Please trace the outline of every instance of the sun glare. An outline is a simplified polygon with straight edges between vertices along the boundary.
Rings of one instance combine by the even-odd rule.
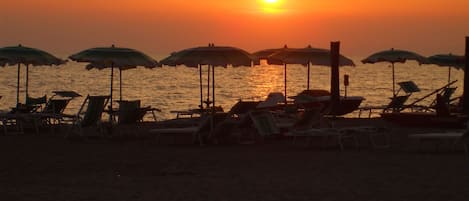
[[[265,3],[270,4],[274,4],[278,2],[278,0],[264,0]]]
[[[275,13],[282,13],[281,4],[280,0],[264,0],[262,1],[263,3],[262,8],[261,8],[264,13],[274,14]]]

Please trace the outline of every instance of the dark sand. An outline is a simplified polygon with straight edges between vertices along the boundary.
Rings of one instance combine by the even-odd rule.
[[[262,201],[279,200],[412,200],[432,201],[469,200],[469,160],[461,150],[452,151],[446,147],[436,152],[431,146],[424,147],[424,152],[415,148],[415,144],[405,139],[407,134],[423,130],[405,129],[392,129],[393,139],[393,149],[372,149],[365,147],[358,149],[348,146],[345,151],[339,151],[336,147],[321,149],[316,146],[308,147],[303,144],[292,145],[289,140],[268,139],[265,144],[235,145],[209,145],[202,147],[191,145],[157,145],[152,139],[119,141],[101,140],[93,140],[86,142],[66,140],[61,136],[47,134],[39,135],[16,135],[0,136],[0,200],[5,201],[42,200],[40,201],[78,200],[129,201],[152,200],[256,200]]]

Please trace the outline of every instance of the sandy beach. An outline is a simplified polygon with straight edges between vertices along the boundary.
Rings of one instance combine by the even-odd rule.
[[[417,149],[414,142],[407,142],[406,135],[423,129],[396,128],[392,130],[393,147],[388,149],[373,149],[365,144],[359,150],[348,145],[344,152],[335,147],[324,149],[316,146],[308,147],[303,143],[293,144],[287,139],[274,139],[266,140],[265,144],[233,145],[207,145],[202,147],[195,145],[166,145],[156,144],[152,139],[136,140],[106,140],[72,141],[64,139],[60,134],[47,134],[35,135],[29,134],[0,136],[0,157],[2,161],[0,168],[0,200],[6,201],[61,200],[195,200],[423,200],[467,200],[469,194],[467,190],[469,161],[462,150],[451,151],[447,146],[437,150],[428,145],[422,150]]]

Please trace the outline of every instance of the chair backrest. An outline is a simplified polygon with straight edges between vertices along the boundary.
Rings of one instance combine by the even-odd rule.
[[[140,104],[141,100],[135,100],[131,101],[118,101],[119,105],[118,114],[118,124],[130,124],[135,123],[141,120],[144,117],[141,115]]]
[[[210,114],[205,114],[200,117],[201,118],[198,125],[198,129],[197,132],[206,132],[211,130],[212,128],[212,122],[213,124],[213,128],[214,128],[219,124],[225,120],[227,119],[228,115],[227,113],[215,113],[214,115]]]
[[[449,102],[450,101],[452,96],[455,92],[457,88],[458,87],[449,87],[447,88],[446,88],[443,90],[442,97],[446,102]]]
[[[239,116],[245,114],[246,114],[250,111],[255,110],[257,106],[260,102],[258,101],[241,101],[241,100],[234,104],[228,113],[229,116],[233,116],[234,115]]]
[[[277,107],[279,103],[284,103],[285,99],[285,96],[280,92],[272,92],[268,94],[268,96],[265,101],[260,102],[257,106],[257,108],[262,108]]]
[[[280,130],[275,123],[274,117],[273,116],[271,112],[267,111],[253,111],[249,112],[250,117],[253,122],[255,127],[260,135],[263,136],[267,136],[275,134],[280,134]]]
[[[47,95],[43,95],[45,96],[35,98],[28,96],[26,97],[25,104],[28,108],[29,107],[33,108],[31,112],[35,112],[43,108],[43,104],[44,106],[47,102]]]
[[[42,111],[42,112],[47,113],[58,114],[62,114],[71,99],[49,99],[49,100],[46,104],[46,105]]]
[[[394,111],[400,111],[401,108],[403,108],[405,103],[408,99],[410,95],[409,93],[408,95],[396,96],[392,98],[391,97],[391,102],[389,103],[385,109],[385,110],[392,109]]]
[[[81,115],[84,109],[84,111],[83,116],[81,121],[81,125],[84,127],[89,126],[96,125],[99,120],[100,122],[102,114],[108,102],[110,97],[108,96],[92,96],[88,95],[84,101],[80,109],[78,114]]]
[[[405,81],[403,82],[399,82],[398,84],[403,91],[407,94],[410,94],[416,92],[420,92],[420,90],[418,86],[412,81]]]

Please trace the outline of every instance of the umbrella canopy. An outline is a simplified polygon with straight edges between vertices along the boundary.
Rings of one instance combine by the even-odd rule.
[[[287,48],[286,44],[283,48],[274,48],[261,50],[253,53],[253,54],[256,58],[255,64],[258,65],[260,64],[260,60],[263,59],[268,59],[269,56],[275,53],[280,51],[285,48]]]
[[[178,65],[184,65],[188,67],[199,67],[201,101],[200,104],[201,109],[203,104],[202,91],[202,70],[201,72],[202,65],[209,65],[209,76],[210,74],[210,67],[212,67],[212,104],[215,105],[214,71],[214,67],[219,66],[225,67],[231,65],[235,67],[240,66],[251,66],[253,61],[255,61],[255,57],[246,51],[239,48],[226,46],[216,46],[213,44],[209,44],[209,46],[190,48],[179,51],[173,53],[168,57],[160,61],[163,65],[175,66]]]
[[[309,91],[310,85],[310,65],[331,66],[331,54],[330,50],[318,48],[314,48],[310,46],[303,48],[288,48],[285,44],[284,48],[276,49],[268,49],[256,52],[261,56],[263,56],[272,51],[274,51],[267,58],[267,62],[270,64],[284,65],[285,95],[285,103],[286,101],[287,94],[286,85],[287,85],[286,68],[287,64],[300,64],[308,67],[307,78],[307,88]],[[340,54],[339,61],[339,66],[355,66],[354,62],[350,59]]]
[[[182,50],[174,53],[161,61],[162,64],[171,66],[180,65],[184,65],[188,67],[199,67],[199,65],[221,66],[225,67],[231,65],[235,67],[240,66],[251,66],[251,64],[255,59],[255,57],[249,53],[241,49],[233,47],[223,46],[218,46],[210,45],[208,46],[191,48]]]
[[[362,60],[362,63],[371,63],[371,64],[379,62],[388,62],[392,64],[392,68],[393,90],[393,96],[396,96],[395,89],[395,82],[394,63],[404,63],[408,60],[412,60],[416,61],[420,64],[419,65],[423,64],[427,64],[430,63],[427,58],[418,54],[414,52],[404,50],[400,50],[392,48],[393,49],[378,52],[373,54],[366,58]]]
[[[269,64],[300,64],[306,66],[310,64],[314,65],[327,66],[331,66],[331,54],[330,50],[318,48],[314,48],[309,46],[305,48],[289,48],[285,47],[274,53],[269,56],[267,60]],[[339,66],[355,66],[354,62],[350,59],[340,54],[339,61]]]
[[[86,68],[89,69],[97,68],[98,69],[111,68],[110,98],[110,106],[112,112],[113,77],[113,69],[116,68],[123,70],[134,68],[138,66],[142,66],[150,68],[156,67],[158,66],[158,62],[152,58],[141,52],[133,49],[127,48],[118,48],[113,45],[110,47],[100,47],[87,49],[75,54],[68,57],[72,60],[79,62],[87,62],[89,63]],[[120,88],[120,99],[122,99],[122,82]],[[120,76],[122,75],[120,72]]]
[[[65,63],[66,61],[56,57],[49,53],[39,49],[27,47],[20,45],[14,46],[0,48],[0,66],[11,65],[18,65],[17,88],[17,106],[19,102],[19,98],[20,64],[26,65],[26,92],[25,90],[26,98],[28,95],[28,84],[29,78],[28,74],[29,70],[29,65],[36,66],[49,65],[60,65]]]
[[[465,64],[465,58],[464,56],[449,54],[439,54],[428,57],[428,59],[432,65],[433,64],[444,67],[448,67],[448,83],[452,82],[451,81],[451,68],[462,69],[464,68]]]

